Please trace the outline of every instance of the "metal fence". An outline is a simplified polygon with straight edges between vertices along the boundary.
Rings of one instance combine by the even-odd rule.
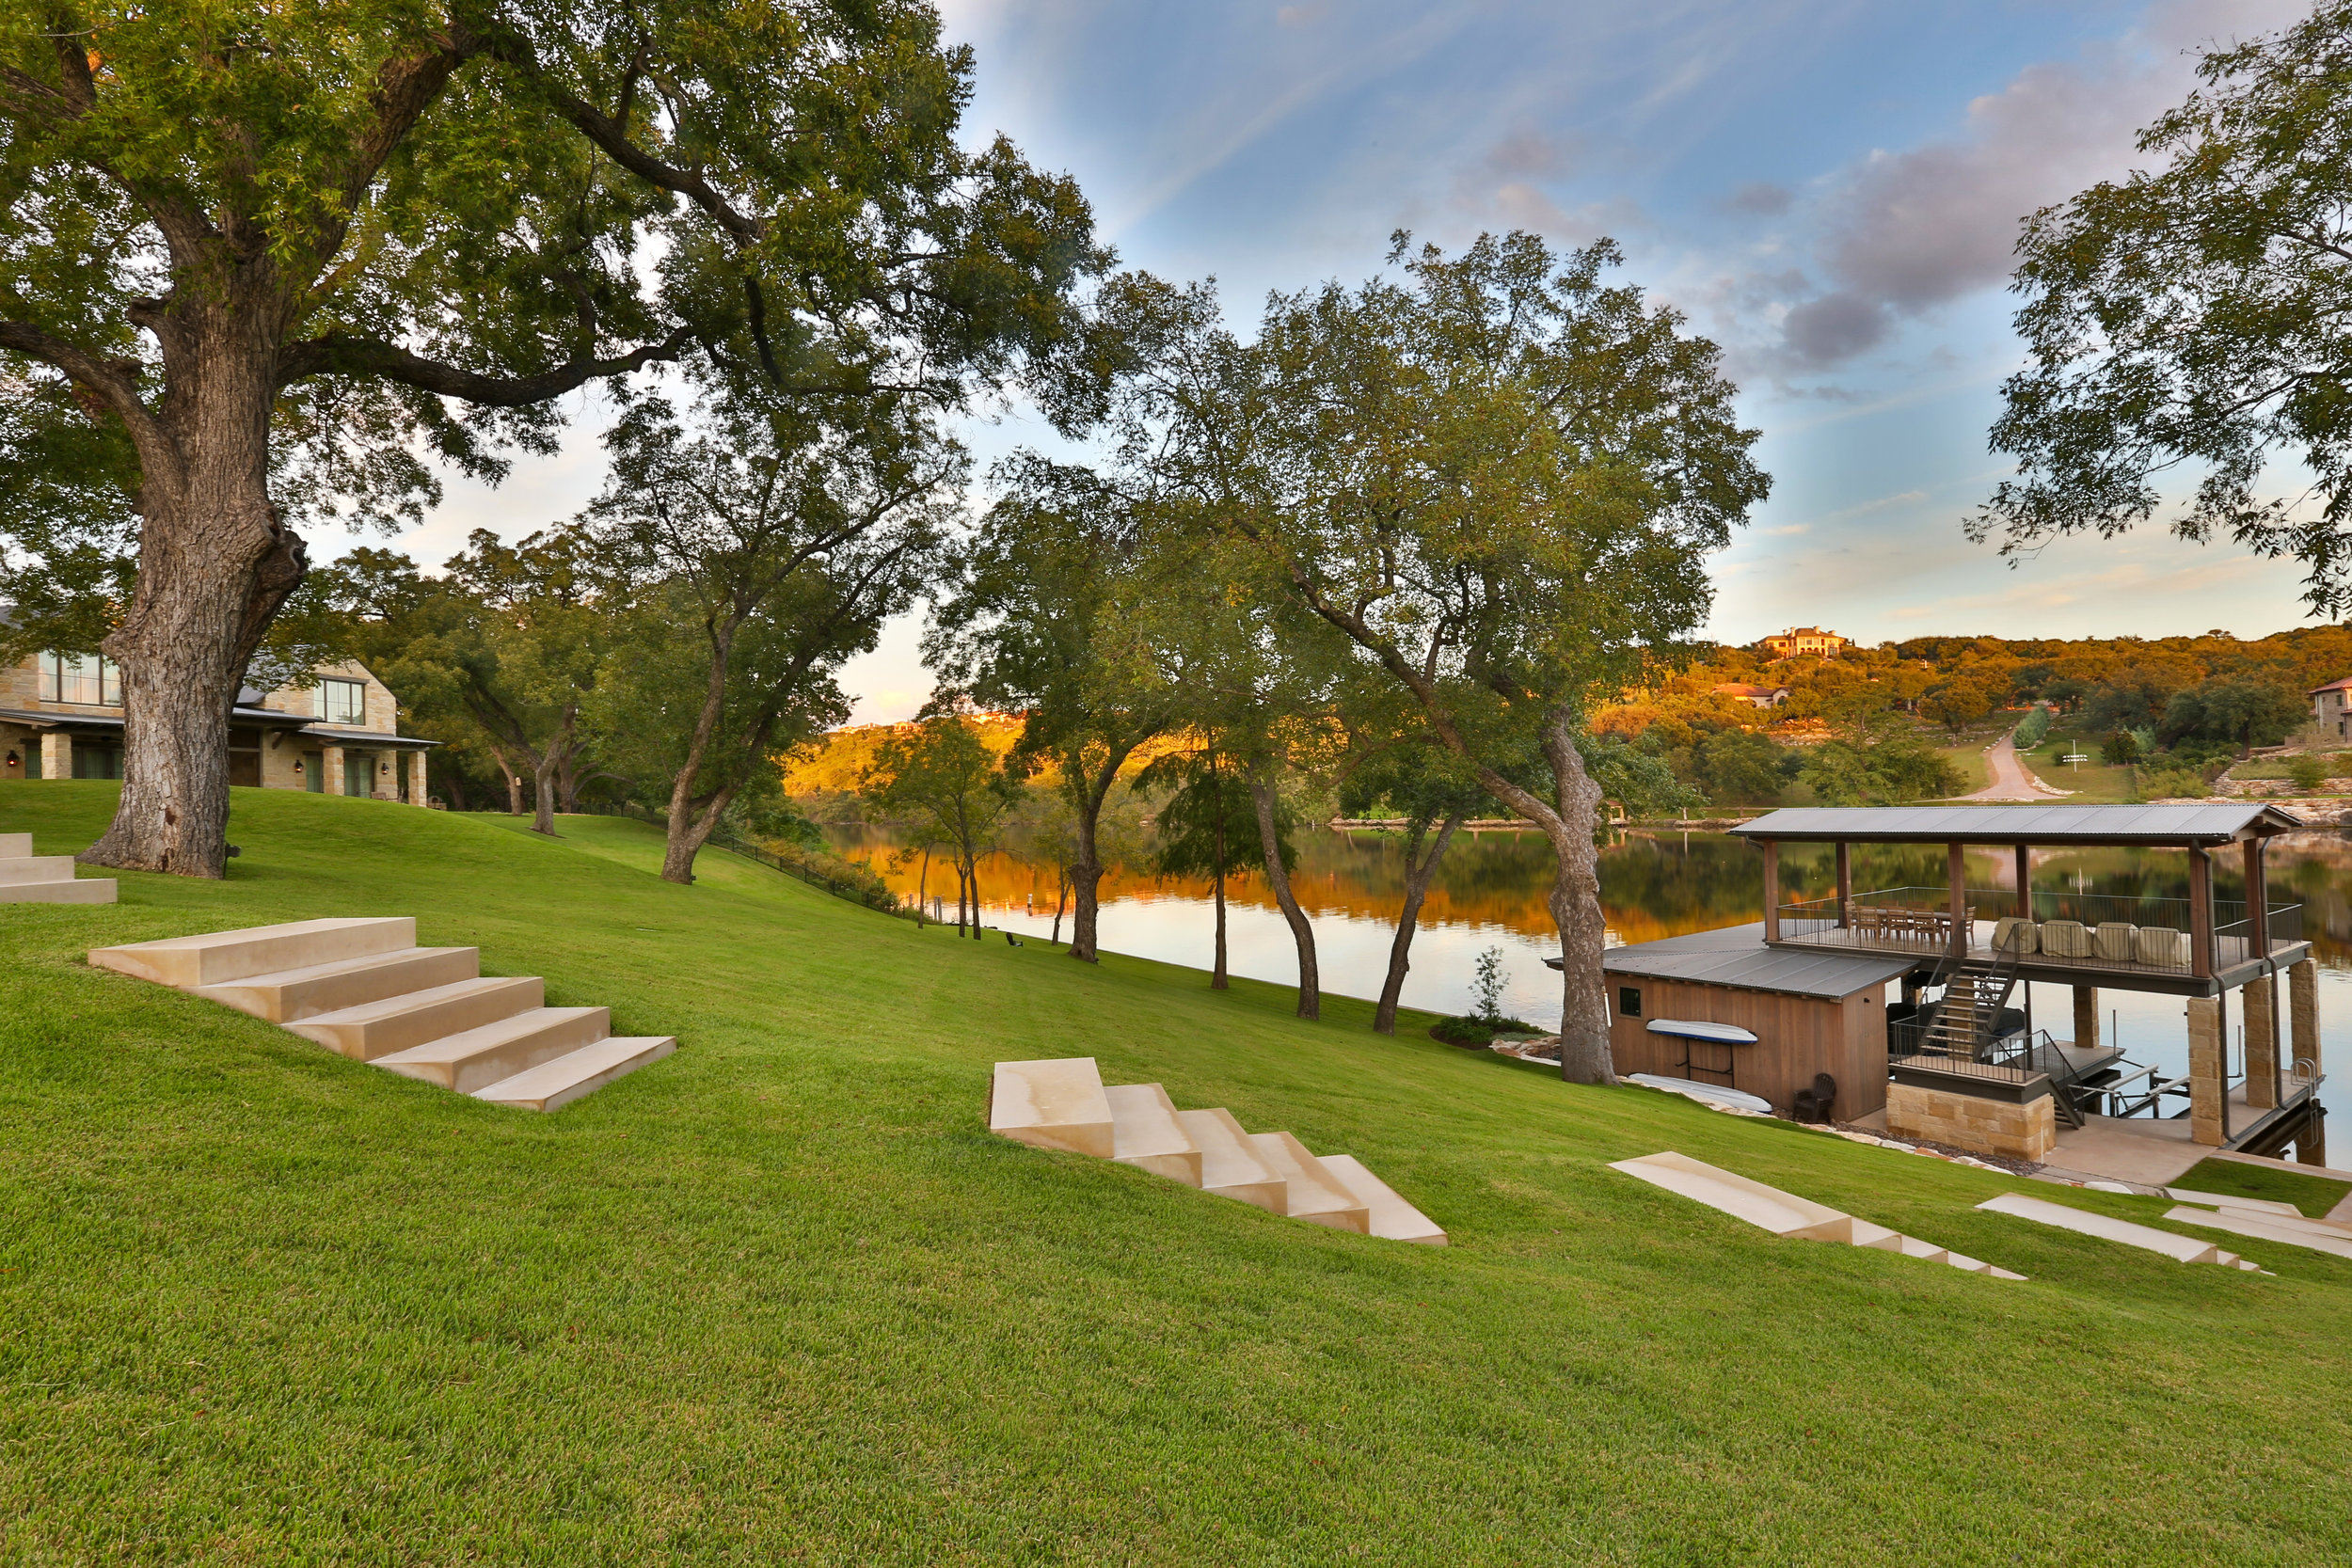
[[[2031,896],[2035,923],[2074,923],[2083,950],[2072,953],[2043,947],[2050,959],[2068,964],[2189,974],[2194,963],[2185,940],[2140,941],[2138,932],[2190,934],[2192,905],[2185,897],[2037,891]],[[1948,888],[1913,886],[1858,892],[1851,895],[1843,920],[1835,897],[1785,902],[1779,909],[1781,941],[1871,950],[1935,954],[1948,950],[1954,935]],[[2253,931],[2247,903],[2215,899],[2213,905],[2216,962],[2228,966],[2253,957]],[[1974,927],[2016,915],[2019,901],[2013,888],[1963,889],[1970,952],[1990,951]],[[2302,904],[2275,902],[2267,907],[2267,929],[2271,945],[2302,941]],[[2094,939],[2118,948],[2111,952],[2097,948]]]

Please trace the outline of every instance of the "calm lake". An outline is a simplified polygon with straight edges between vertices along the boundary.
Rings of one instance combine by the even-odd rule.
[[[1532,1023],[1557,1027],[1560,980],[1541,961],[1559,950],[1545,900],[1552,879],[1549,846],[1534,832],[1458,832],[1424,905],[1402,1000],[1408,1006],[1448,1014],[1468,1009],[1477,958],[1489,947],[1502,951],[1507,1010]],[[1621,834],[1601,854],[1602,902],[1613,945],[1760,920],[1761,858],[1744,843],[1718,833],[1645,831]],[[1323,830],[1301,832],[1295,891],[1314,923],[1326,990],[1368,998],[1378,994],[1402,896],[1402,838],[1391,834]],[[2273,841],[2268,881],[2273,903],[2298,901],[2321,967],[2324,1101],[2352,1113],[2352,833],[2328,828]],[[1115,866],[1102,883],[1101,945],[1105,949],[1207,970],[1213,958],[1213,909],[1206,881],[1163,880],[1130,866]],[[2037,851],[2032,874],[2036,888],[2185,897],[2185,860],[2176,851]],[[1230,964],[1233,974],[1283,984],[1295,982],[1295,947],[1262,875],[1228,882]],[[2108,990],[2101,991],[2102,1029],[2141,1063],[2175,1072],[2185,1070],[2185,1031],[2181,999]],[[1055,870],[1000,851],[980,863],[984,924],[1039,937],[1052,929]],[[1854,889],[1943,885],[1944,850],[1932,846],[1854,848]],[[884,830],[844,826],[829,832],[836,852],[868,863],[907,899],[917,895],[921,863],[895,865],[895,843]],[[1785,900],[1832,893],[1829,848],[1787,845],[1780,866]],[[2071,1000],[2065,988],[2037,986],[2032,1001],[2036,1026],[2072,1033]],[[1988,889],[2014,881],[2005,850],[1972,853],[1968,884]],[[2217,855],[2216,897],[2236,900],[2243,890]],[[952,897],[952,875],[932,875],[928,892]],[[2334,1124],[2339,1138],[2352,1146],[2352,1120]],[[2352,1148],[2335,1148],[2330,1162],[2345,1164]]]

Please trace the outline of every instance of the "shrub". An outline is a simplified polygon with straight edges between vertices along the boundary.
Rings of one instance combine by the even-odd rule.
[[[2037,705],[2031,709],[2015,728],[2013,743],[2018,750],[2025,751],[2036,747],[2046,737],[2051,722],[2051,713],[2048,708]]]
[[[2205,798],[2212,793],[2208,783],[2201,770],[2173,761],[2144,769],[2138,778],[2137,794],[2142,800],[2173,798]]]
[[[2128,729],[2119,729],[2106,736],[2100,744],[2100,756],[2102,761],[2110,766],[2122,766],[2133,764],[2141,760],[2144,754],[2136,735]]]
[[[2318,790],[2328,776],[2328,760],[2316,754],[2303,753],[2293,757],[2289,763],[2288,775],[2299,791],[2310,793]]]

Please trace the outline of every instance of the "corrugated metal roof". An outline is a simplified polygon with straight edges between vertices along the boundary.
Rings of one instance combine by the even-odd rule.
[[[2249,801],[2217,801],[2213,803],[2149,805],[2116,804],[1798,808],[1777,810],[1729,831],[1755,839],[1841,840],[1848,842],[2019,842],[2034,844],[2180,844],[2230,842],[2257,825],[2270,832],[2295,831],[2307,825],[2278,807]]]
[[[1764,945],[1760,922],[1611,949],[1603,955],[1602,969],[1612,974],[1701,983],[1836,1001],[1893,979],[1911,970],[1919,960],[1910,958],[1770,948]]]

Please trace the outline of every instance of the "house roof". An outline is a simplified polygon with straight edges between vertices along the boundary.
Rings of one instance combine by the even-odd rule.
[[[2321,692],[2337,689],[2352,689],[2352,676],[2347,676],[2309,689],[2306,695],[2315,695]]]
[[[337,743],[359,742],[354,749],[425,750],[440,746],[443,742],[380,732],[322,726],[306,717],[270,709],[240,706],[231,710],[230,722],[274,726],[322,741]],[[0,720],[43,728],[121,731],[124,723],[121,716],[51,710],[0,708]]]
[[[1746,696],[1770,696],[1789,690],[1786,686],[1772,686],[1732,682],[1717,684],[1709,689],[1714,693]]]
[[[2277,807],[2246,800],[2187,805],[2077,805],[1797,808],[1777,810],[1729,831],[1751,839],[1863,843],[2003,843],[2035,845],[2204,845],[2299,830],[2307,824]]]
[[[1838,1000],[1886,983],[1914,969],[1919,958],[1821,950],[1766,947],[1760,922],[1611,949],[1602,954],[1602,969],[1609,974],[1721,986],[1825,1000]]]

